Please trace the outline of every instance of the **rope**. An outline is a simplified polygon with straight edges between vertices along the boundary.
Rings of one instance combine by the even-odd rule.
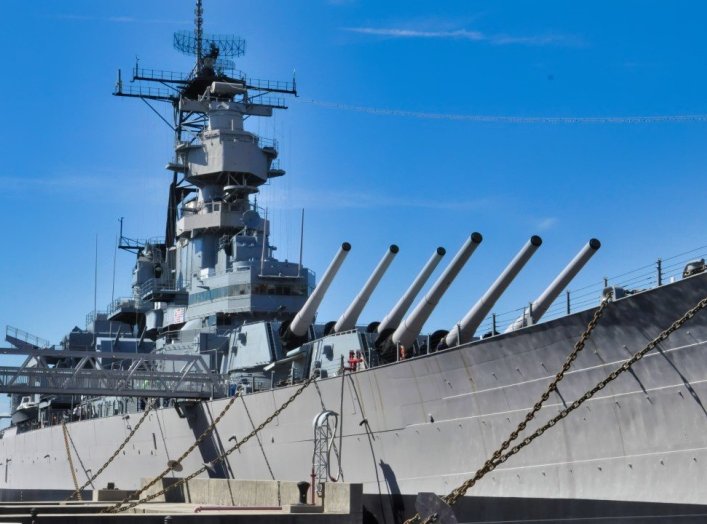
[[[199,437],[195,441],[179,458],[174,461],[170,461],[169,465],[160,474],[147,484],[129,495],[122,501],[111,507],[104,509],[101,513],[111,512],[117,509],[122,505],[128,503],[129,500],[137,498],[145,491],[165,477],[168,473],[180,465],[183,460],[212,433],[216,426],[227,412],[232,406],[240,395],[240,390],[229,401],[209,427],[205,429]]]
[[[167,468],[162,474],[127,498],[111,507],[104,509],[102,513],[122,512],[135,507],[140,504],[150,501],[164,494],[168,491],[184,484],[206,471],[213,464],[224,460],[268,425],[294,401],[309,385],[315,381],[317,376],[313,375],[304,381],[291,397],[286,401],[276,410],[262,423],[244,438],[236,443],[223,453],[188,476],[183,478],[155,493],[129,503],[129,499],[137,497],[164,477],[172,468]],[[210,433],[228,408],[231,406],[237,397],[233,397],[227,406],[213,423],[211,428],[206,430]],[[197,445],[193,445],[190,450],[181,456],[176,463],[178,463]]]
[[[68,430],[64,421],[62,419],[62,427],[66,451],[72,477],[73,482],[76,489],[75,495],[79,501],[83,500],[80,492],[77,478],[70,450],[69,443],[69,435]]]
[[[155,399],[147,406],[143,414],[135,426],[124,440],[109,458],[81,487],[77,487],[75,492],[70,497],[66,499],[67,501],[73,499],[79,492],[85,488],[95,480],[119,454],[124,448],[134,435],[145,420],[152,409],[156,406],[158,401]]]
[[[275,480],[275,477],[269,461],[266,453],[262,443],[259,436],[256,435],[256,439],[263,455],[264,459],[272,480]],[[253,429],[255,429],[255,425],[246,403],[245,401],[245,397],[241,396],[242,401],[244,409]]]
[[[76,456],[80,466],[82,469],[86,477],[89,478],[89,474],[81,458],[77,448],[70,433],[67,433],[71,448]],[[95,486],[90,482],[89,482],[93,489]],[[82,486],[86,488],[86,485]],[[84,488],[80,488],[79,491],[82,489]],[[70,497],[67,501],[71,499]]]
[[[343,420],[344,416],[343,412],[344,392],[346,370],[342,361],[340,400],[340,406],[339,415],[329,447],[327,451],[327,475],[331,481],[336,482],[343,480],[342,458],[343,444]],[[337,460],[338,469],[336,478],[331,475],[331,467],[330,454],[332,446]],[[339,445],[337,449],[335,441],[337,430],[339,434]]]

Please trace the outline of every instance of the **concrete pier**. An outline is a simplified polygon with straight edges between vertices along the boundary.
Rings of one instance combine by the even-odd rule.
[[[147,503],[141,504],[122,513],[100,513],[105,509],[111,507],[115,501],[123,499],[129,492],[115,489],[95,490],[92,501],[7,503],[0,505],[0,522],[30,524],[40,523],[62,524],[91,522],[157,524],[198,523],[209,524],[234,523],[331,524],[360,524],[362,520],[362,484],[327,483],[322,497],[315,497],[315,504],[300,504],[297,483],[281,481],[257,481],[218,479],[194,479]],[[178,479],[165,479],[141,495],[145,496],[159,491]]]

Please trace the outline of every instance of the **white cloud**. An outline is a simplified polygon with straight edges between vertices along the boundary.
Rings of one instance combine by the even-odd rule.
[[[481,33],[477,31],[458,30],[448,31],[425,31],[409,29],[394,28],[353,27],[355,28],[342,28],[345,30],[351,32],[397,38],[425,38],[448,39],[459,39],[479,41],[488,39]]]
[[[388,37],[393,38],[447,39],[485,42],[495,45],[516,45],[537,46],[561,44],[580,45],[579,38],[562,35],[553,35],[517,36],[501,34],[491,35],[479,31],[463,29],[437,31],[433,30],[422,30],[403,28],[348,27],[341,30],[355,33]]]
[[[554,228],[557,224],[559,220],[555,217],[544,217],[546,218],[539,219],[536,224],[537,229],[541,231],[545,231]]]

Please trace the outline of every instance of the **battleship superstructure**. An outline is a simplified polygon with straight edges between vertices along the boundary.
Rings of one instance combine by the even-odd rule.
[[[111,482],[123,489],[137,488],[143,478],[154,476],[184,451],[238,391],[243,400],[227,413],[212,435],[169,474],[175,478],[209,464],[202,476],[227,478],[303,480],[315,469],[317,485],[334,481],[323,461],[336,460],[340,479],[363,483],[366,508],[372,518],[398,520],[411,514],[415,495],[426,490],[444,494],[473,474],[539,397],[594,314],[593,308],[540,323],[549,307],[601,244],[592,238],[541,295],[503,332],[494,320],[487,334],[481,326],[500,296],[543,242],[533,235],[479,301],[459,321],[425,336],[421,332],[430,314],[484,238],[474,232],[413,307],[446,252],[437,247],[405,293],[382,321],[358,326],[359,316],[399,249],[391,244],[350,306],[335,322],[316,322],[316,312],[352,246],[344,241],[315,287],[315,275],[300,263],[278,260],[269,239],[270,225],[254,199],[261,185],[286,173],[277,165],[278,146],[245,129],[248,117],[269,117],[286,102],[270,95],[296,95],[295,82],[257,81],[235,71],[232,59],[243,54],[246,45],[239,38],[203,35],[201,0],[196,1],[196,31],[175,34],[175,48],[196,57],[194,69],[187,75],[135,67],[128,87],[119,73],[115,95],[171,104],[174,110],[175,152],[167,167],[171,171],[165,239],[138,243],[121,235],[120,247],[136,254],[131,297],[114,300],[105,313],[92,312],[86,330],[74,329],[57,348],[17,331],[8,332],[8,341],[42,363],[37,369],[88,377],[121,377],[109,388],[88,394],[77,404],[71,393],[87,393],[77,381],[64,383],[64,396],[42,384],[51,399],[17,398],[17,422],[0,441],[0,494],[5,500],[69,496],[71,469],[94,489]],[[707,319],[703,313],[633,368],[631,375],[615,382],[534,445],[532,452],[519,454],[487,476],[459,506],[460,515],[482,519],[582,516],[684,512],[704,502],[707,415],[701,399],[707,390]],[[543,423],[637,351],[707,293],[707,277],[703,260],[687,266],[682,279],[647,290],[609,289],[612,301],[579,357],[534,424]],[[95,480],[91,478],[132,429],[130,416],[146,408],[147,397],[162,397],[161,407],[152,411],[123,454]],[[314,384],[238,452],[222,459],[228,443],[246,434],[292,396],[298,386]],[[196,397],[214,397],[206,403],[181,402],[192,393],[189,389],[157,390],[160,382],[185,372],[184,361],[195,372]],[[63,421],[79,461],[72,463],[65,452]],[[337,435],[336,452],[319,454],[322,433],[327,442]]]

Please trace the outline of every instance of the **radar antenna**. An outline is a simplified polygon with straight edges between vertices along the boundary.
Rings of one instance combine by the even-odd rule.
[[[245,55],[245,40],[232,35],[203,34],[203,13],[202,0],[196,0],[195,12],[195,27],[193,33],[186,31],[174,32],[173,47],[183,54],[196,57],[195,76],[205,69],[217,70],[221,71],[234,69],[234,62],[230,58],[239,57]]]
[[[196,62],[191,72],[177,72],[143,67],[141,63],[135,63],[129,84],[124,83],[120,69],[113,94],[117,96],[139,98],[174,131],[175,155],[165,167],[174,173],[169,198],[165,245],[172,246],[175,239],[178,207],[190,194],[198,190],[193,181],[210,177],[223,186],[225,198],[240,198],[256,190],[268,178],[284,175],[284,171],[274,161],[277,156],[276,142],[269,143],[254,135],[250,134],[259,155],[264,155],[263,168],[254,173],[246,170],[242,172],[220,171],[218,175],[194,173],[190,170],[188,156],[198,149],[206,147],[201,144],[202,133],[209,128],[211,117],[218,121],[218,115],[212,114],[210,100],[217,100],[236,116],[224,130],[234,133],[234,125],[242,130],[242,121],[250,116],[269,117],[275,109],[287,109],[285,99],[271,94],[297,95],[294,73],[291,82],[254,79],[235,69],[233,58],[242,56],[245,52],[245,40],[235,36],[205,34],[203,30],[204,18],[203,0],[195,0],[193,31],[181,31],[174,34],[173,45],[176,50],[186,55],[195,57]],[[120,248],[138,252],[144,248],[144,243],[124,237],[121,232]],[[165,102],[173,107],[173,124],[168,121],[152,102]]]
[[[194,68],[189,74],[141,67],[137,61],[133,69],[130,87],[124,84],[120,69],[114,91],[114,95],[139,98],[146,102],[151,101],[169,102],[177,109],[181,97],[195,100],[215,80],[239,85],[246,90],[255,94],[242,93],[242,99],[266,107],[283,110],[287,107],[281,98],[264,97],[271,92],[297,96],[294,74],[291,82],[256,79],[248,77],[243,72],[235,70],[235,62],[231,59],[245,55],[246,46],[245,39],[232,35],[203,34],[204,17],[203,0],[195,0],[193,31],[179,31],[174,33],[173,46],[180,53],[197,58]],[[177,122],[177,126],[170,126],[180,135],[185,123]],[[141,84],[142,81],[160,84],[156,87],[147,87]]]

